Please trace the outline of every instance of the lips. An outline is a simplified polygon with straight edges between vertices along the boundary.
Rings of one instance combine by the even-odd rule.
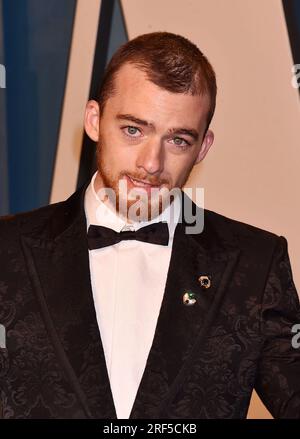
[[[148,188],[155,187],[159,187],[159,185],[154,185],[149,182],[148,182],[141,180],[134,179],[134,178],[127,175],[126,174],[127,179],[134,185],[140,187]]]

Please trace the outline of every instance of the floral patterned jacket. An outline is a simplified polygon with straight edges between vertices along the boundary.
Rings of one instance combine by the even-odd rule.
[[[300,307],[292,276],[285,238],[206,210],[199,213],[204,215],[204,230],[197,234],[185,234],[185,220],[177,225],[165,291],[153,341],[130,417],[135,418],[245,418],[254,387],[275,418],[300,418],[300,349],[293,341],[293,327],[300,323]],[[0,418],[93,418],[114,419],[116,415],[93,300],[90,279],[85,215],[83,206],[84,192],[84,187],[66,201],[0,220],[0,323],[5,329],[5,342],[0,348]],[[192,292],[194,299],[189,307],[183,303],[183,296],[187,291]],[[209,277],[209,285],[200,285],[199,276]]]

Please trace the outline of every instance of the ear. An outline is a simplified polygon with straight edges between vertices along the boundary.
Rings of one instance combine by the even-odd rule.
[[[207,130],[207,131],[202,142],[202,144],[200,150],[196,159],[195,164],[196,164],[203,160],[207,153],[213,143],[214,139],[214,135],[213,131],[209,130]]]
[[[86,104],[84,123],[85,130],[87,134],[93,141],[97,142],[99,138],[99,129],[100,113],[100,109],[98,104],[95,100],[91,100]]]

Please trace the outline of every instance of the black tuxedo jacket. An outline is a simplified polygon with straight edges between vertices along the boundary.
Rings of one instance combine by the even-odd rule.
[[[153,341],[142,378],[131,413],[130,418],[246,418],[252,390],[256,390],[274,417],[285,418],[300,418],[300,350],[292,347],[292,326],[300,322],[299,301],[293,282],[285,238],[233,220],[206,210],[204,231],[198,235],[185,234],[185,223],[179,223],[176,229],[165,291]],[[0,323],[6,327],[6,348],[0,349],[0,369],[1,417],[8,418],[117,418],[115,410],[91,290],[85,216],[83,204],[84,187],[66,201],[29,212],[0,220]],[[184,305],[182,298],[185,290],[192,290],[196,295],[196,303],[191,306]],[[203,289],[198,280],[200,275],[211,275],[211,288]]]

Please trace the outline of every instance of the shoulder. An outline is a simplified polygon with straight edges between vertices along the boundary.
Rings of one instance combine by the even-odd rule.
[[[211,223],[215,227],[221,228],[230,233],[234,233],[235,235],[248,236],[248,235],[255,236],[263,237],[267,239],[273,239],[280,236],[268,230],[259,227],[221,214],[207,209],[204,209],[204,215],[205,221]]]
[[[10,238],[16,239],[16,237],[22,234],[45,235],[49,233],[58,231],[61,228],[67,227],[69,223],[73,221],[75,217],[83,213],[83,203],[86,184],[69,197],[67,200],[45,206],[31,211],[0,217],[0,238],[1,242]]]
[[[42,207],[31,211],[0,217],[0,239],[6,239],[11,236],[15,236],[21,233],[33,232],[41,228],[46,221],[54,214],[57,209],[60,209],[64,202],[56,203],[55,204]]]
[[[217,235],[218,239],[231,244],[241,249],[253,250],[257,255],[257,252],[267,250],[269,252],[274,250],[277,245],[286,245],[286,239],[282,236],[270,231],[223,215],[210,210],[204,209],[204,231],[206,227],[208,233]]]
[[[255,247],[257,251],[261,247],[268,247],[272,248],[282,241],[285,241],[285,238],[269,230],[264,229],[252,224],[241,221],[237,219],[226,216],[221,213],[201,207],[194,203],[190,197],[183,191],[183,197],[182,201],[184,214],[182,219],[183,223],[190,226],[190,230],[194,227],[195,223],[194,221],[198,221],[198,225],[195,230],[189,233],[194,234],[195,239],[202,242],[207,248],[215,246],[220,247],[237,247],[241,249],[246,248],[250,249]],[[200,232],[195,231],[199,228]]]

